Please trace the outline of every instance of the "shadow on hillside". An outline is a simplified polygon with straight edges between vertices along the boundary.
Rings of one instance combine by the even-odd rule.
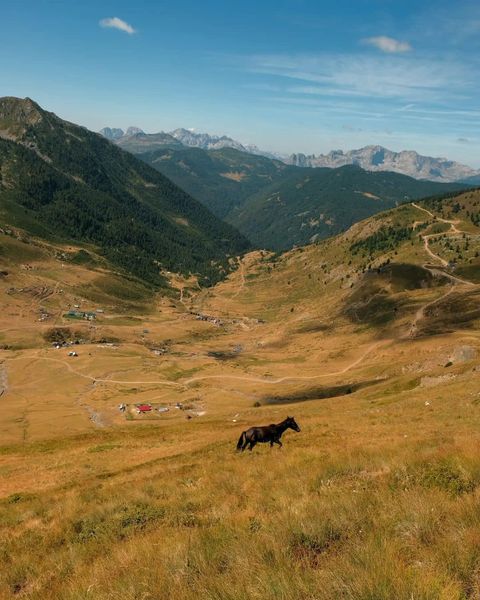
[[[266,405],[276,405],[302,402],[312,400],[324,399],[343,396],[351,394],[361,389],[379,384],[385,382],[385,379],[373,379],[365,381],[332,386],[317,386],[307,389],[300,390],[289,394],[283,395],[267,396],[262,399],[261,404]]]
[[[423,267],[412,264],[391,264],[365,272],[346,301],[342,312],[352,323],[361,324],[377,327],[387,326],[393,323],[410,305],[409,299],[405,292],[442,286],[448,284],[448,279],[441,275],[435,275]]]
[[[464,330],[476,328],[476,323],[480,318],[480,290],[474,289],[470,290],[456,291],[426,309],[423,319],[419,322],[416,337],[424,337],[443,334],[452,332],[456,330]]]
[[[313,318],[304,321],[297,325],[292,329],[292,333],[316,333],[330,331],[334,328],[332,323],[326,323],[318,319]]]

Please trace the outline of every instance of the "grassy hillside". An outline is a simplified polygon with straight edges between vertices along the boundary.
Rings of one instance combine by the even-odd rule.
[[[463,186],[456,184],[443,184],[418,180],[399,174],[387,172],[375,173],[365,171],[355,166],[348,166],[337,169],[299,169],[284,181],[275,183],[251,197],[243,206],[228,215],[227,221],[233,224],[257,246],[275,250],[284,250],[316,240],[326,238],[345,230],[356,222],[406,201],[450,190],[457,190]]]
[[[248,241],[232,227],[221,222],[200,204],[168,179],[130,154],[116,147],[100,136],[44,111],[32,101],[6,98],[0,100],[0,194],[3,223],[26,229],[37,235],[67,239],[95,244],[112,263],[152,283],[159,284],[162,280],[159,271],[166,270],[198,274],[203,281],[211,283],[219,279],[229,267],[229,259],[248,248]]]
[[[480,459],[479,454],[480,284],[480,191],[405,205],[363,220],[339,236],[280,255],[259,251],[245,255],[236,271],[214,287],[200,290],[193,279],[170,276],[177,297],[165,298],[137,282],[123,281],[92,248],[48,243],[0,231],[0,400],[0,530],[2,560],[0,596],[36,600],[167,598],[176,600],[211,599],[421,599],[464,600],[478,596]],[[251,426],[278,422],[294,414],[302,431],[285,433],[283,449],[258,446],[250,453],[237,454],[234,449],[241,432]],[[67,309],[99,311],[94,322],[69,319]],[[73,344],[56,349],[51,342],[60,336]],[[139,415],[136,406],[150,402],[153,411]]]

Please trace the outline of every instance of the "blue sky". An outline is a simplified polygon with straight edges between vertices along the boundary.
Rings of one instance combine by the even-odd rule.
[[[0,1],[0,95],[28,96],[63,117],[96,130],[106,125],[124,127],[136,125],[149,132],[184,127],[231,136],[273,151],[316,153],[380,143],[394,150],[413,149],[425,154],[448,157],[480,168],[480,5],[479,1],[339,0],[326,2],[309,0],[206,1],[177,0],[173,2],[137,0],[25,0],[21,2]]]

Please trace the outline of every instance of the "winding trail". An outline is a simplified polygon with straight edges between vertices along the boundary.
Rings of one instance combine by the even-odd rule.
[[[444,267],[448,267],[448,261],[447,261],[436,254],[430,249],[429,244],[429,240],[431,237],[435,237],[435,234],[431,234],[429,235],[422,235],[425,250],[433,259],[439,261],[442,265]]]
[[[416,208],[426,213],[431,217],[436,219],[438,221],[451,225],[455,225],[461,221],[459,220],[448,220],[437,216],[433,213],[427,209],[418,205],[414,202],[410,203]],[[461,233],[456,227],[455,228],[455,232],[457,233]]]
[[[186,385],[199,381],[211,379],[229,379],[245,381],[264,384],[276,384],[288,381],[305,381],[344,374],[358,365],[375,349],[380,346],[391,342],[393,340],[384,340],[370,345],[366,351],[361,356],[341,370],[309,376],[286,376],[274,379],[268,378],[260,378],[243,376],[229,375],[219,375],[201,376],[188,379],[183,383]]]
[[[0,397],[4,395],[8,390],[8,379],[6,370],[4,364],[3,360],[0,364]]]
[[[125,385],[139,384],[148,385],[155,385],[157,384],[175,386],[183,386],[180,383],[167,380],[154,380],[150,381],[140,380],[141,381],[133,380],[116,380],[104,378],[99,378],[85,374],[73,368],[69,362],[64,360],[41,356],[35,356],[34,360],[41,360],[53,362],[64,365],[68,371],[75,375],[89,380],[96,383],[101,383]],[[18,357],[6,359],[7,361],[32,360],[32,357],[24,356],[26,357]]]
[[[421,235],[424,245],[425,250],[429,256],[430,256],[435,260],[440,262],[443,267],[448,267],[448,261],[447,261],[432,251],[429,246],[429,240],[431,237],[435,237],[439,234],[430,234],[428,235]],[[436,218],[440,221],[449,224],[452,228],[454,223],[435,216],[432,212],[427,209],[420,206],[413,202],[412,201],[412,206],[419,210],[424,212],[432,218]],[[421,223],[417,221],[414,224],[414,229],[417,227],[415,226]]]
[[[405,337],[409,338],[414,337],[417,330],[417,323],[425,316],[425,312],[429,307],[434,305],[441,301],[453,292],[455,285],[451,285],[447,291],[439,297],[434,300],[427,303],[423,305],[416,311],[415,315],[408,332]]]
[[[377,348],[393,341],[388,339],[370,345],[362,355],[342,369],[331,372],[308,376],[286,376],[278,378],[265,378],[250,376],[242,376],[226,374],[201,376],[189,378],[182,382],[175,382],[167,380],[116,380],[103,378],[99,378],[85,374],[73,368],[69,362],[53,358],[40,356],[36,356],[34,360],[43,360],[53,362],[64,365],[68,371],[75,375],[89,380],[93,382],[100,383],[120,385],[165,385],[180,388],[185,388],[194,383],[207,380],[236,380],[269,385],[287,382],[306,381],[341,375],[346,373],[360,364]],[[10,361],[25,360],[32,360],[32,357],[16,357],[6,360]]]
[[[239,271],[240,271],[241,282],[239,287],[235,293],[231,296],[233,298],[238,296],[244,288],[246,284],[245,273],[245,266],[243,261],[241,259],[240,263],[240,267]]]
[[[461,221],[457,220],[449,220],[438,217],[427,209],[420,206],[413,202],[412,201],[412,206],[443,223],[450,225],[452,231],[446,232],[446,235],[451,234],[459,234],[466,233],[472,235],[467,232],[463,232],[455,226]],[[431,238],[438,237],[439,234],[424,234],[426,235],[421,235],[424,245],[425,250],[430,257],[441,263],[442,267],[448,267],[448,262],[440,256],[432,251],[429,245],[429,241]],[[428,264],[423,264],[424,268],[435,274],[441,274],[455,283],[472,286],[476,285],[471,282],[445,272],[433,269]],[[415,221],[414,224],[414,230],[419,223],[421,222]]]
[[[9,358],[5,358],[4,366],[8,361],[25,360],[43,360],[63,365],[70,373],[96,383],[119,385],[156,385],[169,386],[175,388],[185,389],[198,382],[213,380],[221,380],[242,381],[265,385],[274,385],[282,383],[308,381],[342,375],[350,371],[359,365],[379,347],[392,343],[392,338],[372,343],[360,356],[343,368],[338,370],[315,375],[299,376],[287,376],[276,378],[234,375],[230,374],[206,375],[189,378],[183,381],[172,381],[163,379],[147,380],[121,380],[97,377],[83,373],[74,368],[72,362],[45,356],[28,356]],[[425,268],[435,275],[441,275],[451,280],[452,284],[447,291],[439,297],[421,306],[416,312],[408,332],[403,338],[413,337],[417,329],[417,324],[425,315],[425,311],[430,307],[440,302],[453,292],[456,286],[461,285],[476,286],[472,282],[466,281],[432,266],[424,265]],[[429,239],[439,234],[422,235],[426,252],[444,267],[448,266],[448,262],[430,250]],[[245,272],[245,265],[241,261],[240,266],[241,283],[237,290],[232,297],[237,297],[246,285]],[[461,233],[455,225],[460,221],[451,221],[437,217],[438,221],[448,223],[452,229],[451,233]],[[426,213],[431,217],[436,216],[428,210],[413,203],[414,207]],[[180,287],[180,302],[184,305],[183,287]]]
[[[417,330],[417,324],[425,315],[426,310],[430,307],[440,302],[452,293],[457,285],[475,287],[475,283],[463,279],[439,269],[432,267],[425,263],[423,267],[435,276],[438,275],[448,278],[452,283],[447,292],[435,299],[421,306],[416,312],[411,325],[407,333],[404,337],[413,337]],[[460,221],[458,220],[448,220],[437,216],[427,209],[412,202],[412,206],[424,212],[432,218],[436,218],[436,220],[450,225],[451,230],[445,234],[458,234],[467,233],[459,230],[456,226]],[[443,267],[448,267],[448,262],[432,251],[429,246],[429,240],[433,237],[438,237],[439,234],[427,234],[421,236],[423,240],[425,250],[429,256],[440,262]],[[414,228],[422,222],[415,221],[413,226]]]

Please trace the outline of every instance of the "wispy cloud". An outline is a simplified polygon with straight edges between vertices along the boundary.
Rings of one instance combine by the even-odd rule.
[[[392,54],[410,52],[412,49],[411,45],[408,42],[402,41],[386,36],[376,36],[363,39],[362,42],[365,44],[370,45],[375,47],[383,52]]]
[[[99,21],[100,26],[106,28],[113,28],[124,32],[130,35],[136,33],[136,30],[128,23],[121,19],[117,17],[110,17],[108,18],[104,18]]]
[[[473,81],[468,64],[446,59],[415,58],[407,55],[397,57],[381,56],[373,56],[369,54],[322,54],[280,55],[258,55],[249,58],[245,66],[250,71],[254,73],[278,77],[286,81],[309,82],[307,86],[299,86],[288,91],[307,95],[328,96],[357,97],[398,100],[405,104],[428,101],[460,100],[469,95]]]
[[[292,94],[296,94],[316,96],[330,96],[339,97],[348,96],[369,97],[370,93],[359,90],[345,89],[333,86],[329,87],[323,86],[293,86],[286,89],[285,91]]]

